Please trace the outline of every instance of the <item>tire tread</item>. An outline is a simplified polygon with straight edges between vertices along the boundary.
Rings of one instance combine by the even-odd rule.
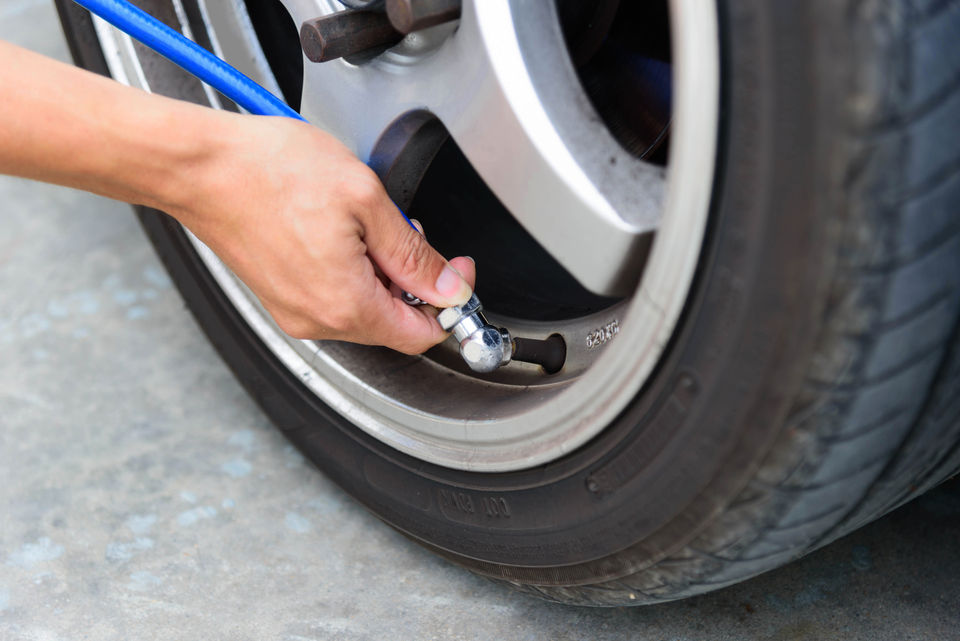
[[[850,21],[874,20],[866,29],[881,35],[860,62],[891,66],[892,87],[884,87],[876,112],[849,123],[852,153],[845,189],[861,204],[852,208],[865,220],[854,220],[849,231],[849,253],[841,258],[820,350],[814,357],[800,398],[810,399],[794,408],[765,464],[728,508],[682,549],[636,573],[598,585],[569,587],[519,587],[547,599],[594,605],[662,602],[705,592],[749,578],[812,551],[879,516],[947,478],[960,464],[960,261],[960,200],[954,194],[960,158],[924,156],[927,149],[960,150],[960,125],[953,105],[960,99],[960,51],[950,42],[960,37],[960,0],[938,0],[908,4],[880,0],[848,3]],[[920,47],[943,51],[938,85],[909,83]],[[837,359],[837,340],[843,341],[844,357]],[[933,222],[921,209],[934,210]]]

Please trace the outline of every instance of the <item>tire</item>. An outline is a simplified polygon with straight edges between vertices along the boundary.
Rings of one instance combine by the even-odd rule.
[[[822,0],[808,3],[722,0],[718,4],[721,51],[721,126],[707,232],[686,304],[664,352],[639,393],[602,432],[567,455],[530,467],[493,473],[448,468],[399,451],[358,428],[316,396],[286,368],[237,311],[179,225],[158,211],[139,210],[143,226],[199,323],[237,377],[278,426],[323,472],[387,523],[454,563],[528,593],[564,603],[603,606],[636,605],[689,597],[747,579],[812,551],[895,508],[952,475],[960,465],[960,52],[960,1]],[[108,69],[89,16],[66,0],[57,3],[76,63],[105,74]],[[162,73],[173,96],[204,101],[197,86],[168,67]]]

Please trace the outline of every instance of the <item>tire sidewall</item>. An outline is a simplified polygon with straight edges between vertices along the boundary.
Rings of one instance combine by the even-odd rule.
[[[819,160],[828,155],[832,137],[820,95],[810,87],[820,71],[816,57],[796,54],[809,49],[817,38],[807,3],[751,2],[721,3],[722,83],[722,127],[710,221],[700,265],[682,320],[658,367],[640,394],[602,435],[565,458],[534,469],[502,474],[471,473],[434,466],[397,452],[359,430],[313,395],[269,352],[220,290],[179,225],[159,211],[139,209],[143,226],[200,325],[235,374],[287,437],[332,479],[388,523],[454,561],[488,575],[542,585],[589,583],[623,576],[651,564],[686,543],[742,489],[768,451],[795,399],[822,313],[823,293],[837,242],[828,212],[829,189]],[[74,56],[84,67],[107,72],[89,16],[66,0],[57,0]],[[159,63],[145,70],[165,79],[162,92],[195,99],[190,78]]]

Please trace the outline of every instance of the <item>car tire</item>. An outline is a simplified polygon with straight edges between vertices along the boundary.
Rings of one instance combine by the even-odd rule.
[[[144,228],[196,319],[237,377],[286,436],[328,476],[385,522],[444,557],[468,569],[539,597],[571,604],[614,606],[662,602],[714,590],[783,565],[871,521],[955,473],[960,463],[960,52],[960,2],[721,0],[718,5],[721,52],[720,134],[707,232],[683,314],[656,368],[634,400],[596,437],[563,457],[530,468],[491,473],[452,469],[400,452],[370,435],[311,393],[268,349],[223,292],[180,225],[160,212],[139,209]],[[67,0],[56,2],[76,63],[104,74],[108,69],[89,15]],[[195,84],[172,67],[161,70],[172,96],[203,101]],[[159,11],[162,0],[140,3]]]

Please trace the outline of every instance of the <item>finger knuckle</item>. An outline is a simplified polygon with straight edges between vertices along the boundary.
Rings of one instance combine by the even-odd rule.
[[[376,176],[365,167],[363,167],[355,172],[351,172],[345,187],[349,198],[359,206],[365,208],[375,207],[380,201],[383,195],[383,188]]]
[[[425,275],[429,267],[431,252],[429,245],[418,234],[411,232],[405,233],[399,240],[394,250],[397,263],[404,274],[416,277]]]
[[[359,312],[356,305],[351,300],[344,300],[335,307],[325,309],[322,314],[322,323],[334,333],[338,335],[348,335],[355,330],[358,325],[359,316]]]

